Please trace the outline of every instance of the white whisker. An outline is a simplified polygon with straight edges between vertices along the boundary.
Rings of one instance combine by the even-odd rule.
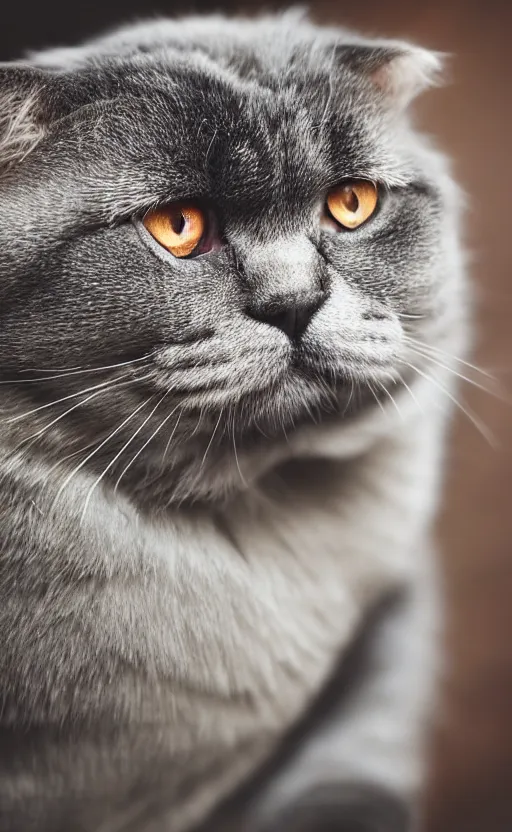
[[[496,378],[492,374],[473,364],[461,358],[451,354],[442,349],[410,337],[411,336],[406,336],[405,341],[410,345],[420,348],[437,355],[442,358],[454,361],[461,364],[470,369],[486,377],[495,382]]]
[[[502,394],[495,390],[478,382],[459,372],[455,369],[442,361],[439,360],[437,356],[433,356],[428,352],[415,346],[409,345],[409,348],[419,356],[423,357],[434,365],[449,372],[450,373],[461,380],[490,395],[493,395],[501,399],[503,398]]]
[[[195,427],[192,432],[189,438],[193,438],[196,434],[200,427],[201,422],[203,417],[204,409],[205,408],[201,407],[197,422]]]
[[[128,465],[124,468],[114,486],[114,491],[116,491],[122,478],[144,450],[165,425],[176,411],[180,405],[177,405],[164,419],[146,441],[132,458]]]
[[[80,367],[82,366],[60,368],[56,367],[48,368],[27,368],[19,371],[23,373],[34,372],[51,373],[72,372],[82,370],[85,372],[91,372],[100,370],[111,369],[119,367],[126,366],[144,361],[152,356],[152,351],[144,355],[134,359],[113,364],[95,367]]]
[[[46,370],[28,369],[20,371],[25,373],[46,372],[55,374],[33,379],[22,379],[4,380],[0,381],[0,385],[29,384],[36,384],[44,381],[68,378],[73,376],[87,374],[124,367],[147,359],[148,355],[132,361],[121,362],[116,364],[90,368],[69,368],[62,371],[56,368],[52,370]]]
[[[89,454],[79,465],[75,467],[67,477],[59,488],[52,503],[52,509],[63,491],[72,479],[87,463],[103,447],[128,423],[129,423],[140,410],[147,405],[149,400],[146,399],[127,417],[96,447],[94,451]]]
[[[347,413],[350,407],[355,391],[355,382],[353,377],[351,373],[349,375],[351,387],[349,395],[348,400],[343,411],[343,416]]]
[[[453,403],[470,421],[478,431],[492,447],[497,448],[498,444],[492,433],[473,411],[468,407],[463,405],[441,382],[425,373],[413,364],[408,362],[402,362],[411,369],[422,377],[428,382],[431,383],[449,398]]]
[[[218,419],[213,430],[209,441],[202,459],[199,470],[201,471],[206,461],[207,455],[214,440],[215,435],[219,426],[222,416],[223,411],[221,407]]]
[[[63,413],[51,421],[37,432],[22,440],[15,450],[16,451],[27,443],[31,443],[44,434],[54,425],[67,416],[67,415],[103,393],[106,391],[104,390],[99,390],[85,398],[85,399],[75,404]]]
[[[233,413],[232,428],[232,438],[234,451],[234,455],[239,475],[242,483],[245,488],[248,488],[248,485],[243,475],[241,470],[236,446],[235,432],[234,417]]]
[[[181,418],[183,414],[183,408],[179,414],[177,420],[171,433],[167,441],[162,458],[162,466],[165,462],[165,459],[171,443],[180,422]]]
[[[413,390],[400,373],[398,373],[399,380],[404,387],[409,393],[413,401],[416,405],[420,413],[424,414],[425,412],[423,407],[418,400],[418,399]]]
[[[170,391],[167,391],[159,400],[155,406],[120,450],[110,461],[101,474],[93,483],[86,497],[82,514],[81,522],[82,522],[87,510],[92,494],[97,486],[102,480],[109,470],[134,440],[151,418]],[[149,398],[147,402],[148,403],[154,399],[156,394],[155,394]]]
[[[403,414],[393,396],[386,386],[382,383],[381,388],[386,395],[387,395],[402,421],[405,421]]]
[[[46,485],[48,478],[53,471],[62,465],[62,463],[69,459],[74,457],[86,451],[90,448],[96,445],[96,440],[89,443],[85,446],[79,449],[68,454],[61,458],[49,468],[43,481],[43,486]]]
[[[385,408],[380,400],[378,395],[373,386],[370,382],[368,382],[368,386],[374,398],[376,403],[384,414],[386,414]],[[383,387],[382,383],[380,386]]]
[[[149,378],[151,374],[137,378],[132,376],[129,372],[123,375],[114,379],[110,379],[106,381],[58,399],[11,418],[5,421],[6,424],[11,424],[36,413],[60,403],[77,397],[91,391],[101,389],[109,386],[113,386],[124,379],[129,377],[131,382],[139,382]]]

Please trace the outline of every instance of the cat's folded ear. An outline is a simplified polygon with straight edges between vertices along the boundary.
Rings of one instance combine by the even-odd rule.
[[[65,87],[58,75],[31,66],[27,64],[0,63],[0,174],[12,166],[17,164],[30,154],[44,137],[49,125],[57,116]]]
[[[388,105],[398,110],[403,110],[423,91],[441,83],[445,55],[400,41],[377,41],[349,43],[339,46],[339,57],[344,64],[367,78]]]

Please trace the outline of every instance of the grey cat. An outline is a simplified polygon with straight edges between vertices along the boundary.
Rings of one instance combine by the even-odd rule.
[[[440,603],[429,530],[438,499],[443,440],[453,399],[450,355],[463,349],[465,288],[458,230],[459,196],[443,158],[411,125],[407,105],[438,76],[439,56],[401,42],[367,40],[343,30],[317,27],[296,13],[253,20],[194,18],[134,25],[81,47],[49,51],[0,68],[0,539],[1,543],[0,666],[0,830],[11,832],[180,832],[194,828],[240,830],[410,832],[418,821],[425,727],[432,713]]]

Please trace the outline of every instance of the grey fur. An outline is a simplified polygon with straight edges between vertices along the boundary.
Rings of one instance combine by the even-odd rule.
[[[1,66],[0,189],[3,208],[0,230],[0,541],[1,726],[0,830],[181,832],[196,825],[275,754],[287,733],[310,707],[375,605],[390,592],[405,590],[408,601],[379,629],[368,667],[352,697],[341,692],[335,719],[307,735],[290,762],[245,802],[236,829],[265,828],[313,789],[336,783],[387,791],[391,800],[413,803],[422,779],[422,727],[432,702],[438,601],[428,531],[438,497],[441,453],[452,388],[448,356],[433,363],[411,344],[410,337],[453,354],[463,346],[464,285],[458,236],[459,199],[443,158],[412,127],[405,106],[435,76],[439,58],[407,44],[370,41],[287,14],[255,21],[192,18],[133,26],[78,48],[48,51],[23,64]],[[215,212],[225,245],[215,253],[179,262],[157,248],[139,221],[147,208],[182,196],[202,198]],[[345,178],[358,176],[381,182],[382,202],[376,217],[356,232],[323,231],[318,220],[327,189]],[[317,309],[298,344],[264,320],[293,306]]]

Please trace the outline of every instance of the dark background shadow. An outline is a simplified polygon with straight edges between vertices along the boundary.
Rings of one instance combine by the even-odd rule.
[[[469,385],[464,391],[464,399],[495,436],[497,449],[489,448],[467,418],[459,417],[449,455],[447,493],[441,519],[442,559],[449,604],[447,673],[443,719],[434,744],[428,832],[506,832],[512,829],[512,647],[508,644],[512,626],[512,418],[511,408]],[[506,0],[443,0],[419,4],[413,0],[368,0],[363,4],[324,0],[311,5],[316,19],[356,26],[370,33],[403,36],[453,54],[448,87],[426,96],[420,107],[420,119],[454,158],[455,173],[468,192],[467,236],[479,306],[475,361],[499,374],[505,388],[510,386],[512,371],[512,217],[510,205],[512,192],[511,138],[512,134],[511,58],[512,4]],[[236,7],[234,3],[197,1],[192,5],[136,0],[95,0],[86,4],[3,0],[0,31],[0,60],[18,57],[24,50],[73,42],[107,27],[155,13],[181,14],[195,10]],[[236,4],[237,8],[258,8],[258,2]]]

